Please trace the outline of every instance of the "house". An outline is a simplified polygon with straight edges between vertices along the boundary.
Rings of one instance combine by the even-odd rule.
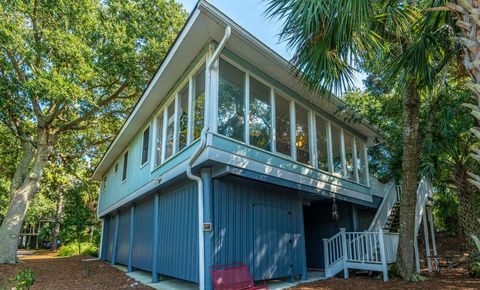
[[[376,232],[369,237],[358,235],[373,224],[384,224],[396,200],[383,196],[395,190],[369,177],[367,151],[380,133],[366,121],[348,123],[334,113],[342,102],[334,96],[324,97],[318,92],[305,88],[293,72],[290,64],[207,2],[200,1],[124,125],[97,166],[92,178],[101,180],[98,215],[103,221],[100,258],[115,264],[127,265],[130,271],[137,269],[151,272],[153,282],[158,281],[158,275],[194,282],[202,289],[212,289],[209,270],[212,265],[246,262],[255,281],[286,277],[292,279],[307,279],[307,269],[323,269],[328,277],[358,264],[359,240],[367,251],[360,254],[364,264],[371,259],[373,269],[385,269],[385,254],[378,254],[381,236]],[[389,201],[384,215],[378,215],[377,210],[385,199]]]

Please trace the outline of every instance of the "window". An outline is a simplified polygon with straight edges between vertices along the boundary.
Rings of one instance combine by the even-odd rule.
[[[358,172],[359,182],[363,184],[367,184],[366,161],[366,144],[360,140],[356,139],[357,151],[357,164]]]
[[[114,166],[114,174],[115,176],[118,172],[119,165],[117,161]]]
[[[297,161],[306,164],[310,164],[309,143],[308,115],[308,111],[299,105],[295,105],[296,111],[296,139]]]
[[[341,133],[340,129],[332,125],[331,128],[332,151],[333,165],[333,171],[336,175],[341,176],[343,175],[343,167],[342,158],[341,137]]]
[[[178,151],[179,151],[186,147],[187,143],[188,125],[188,108],[189,90],[188,82],[180,92],[178,98],[178,122],[179,120],[178,129]]]
[[[195,77],[193,80],[194,81],[193,110],[193,140],[198,139],[202,130],[204,126],[205,99],[205,68],[203,68]]]
[[[241,141],[245,141],[245,92],[244,88],[245,84],[245,73],[244,73],[224,60],[220,59],[219,72],[219,97],[218,102],[219,106],[218,111],[218,133],[235,139]]]
[[[354,139],[352,135],[344,131],[345,156],[346,158],[346,169],[347,175],[346,177],[351,180],[355,180],[355,172],[353,172],[357,169],[355,167],[354,154]]]
[[[128,152],[127,150],[124,154],[123,170],[122,173],[122,181],[125,181],[127,177],[127,173],[128,159]]]
[[[141,165],[143,165],[148,161],[149,145],[150,127],[148,127],[144,130],[143,134],[142,151],[141,161]]]
[[[161,113],[156,117],[156,130],[155,137],[156,135],[155,146],[155,166],[157,166],[161,164],[162,158],[162,150],[163,141],[162,143],[163,137],[163,109]]]
[[[267,150],[271,150],[271,111],[270,92],[270,88],[266,86],[254,78],[250,78],[249,121],[249,131],[250,144],[257,147]]]
[[[107,188],[107,176],[104,176],[102,180],[102,186],[103,192],[105,192]]]
[[[168,158],[173,155],[174,151],[174,136],[175,126],[174,128],[175,122],[175,101],[172,101],[170,105],[168,106],[167,111],[167,128],[166,143],[166,147],[165,158]]]
[[[317,168],[324,171],[328,171],[328,150],[327,127],[327,123],[322,117],[316,116],[316,127],[317,149]]]
[[[276,93],[275,100],[275,109],[276,141],[276,151],[286,155],[291,156],[291,150],[290,141],[291,143],[290,134],[290,114],[289,101],[280,96]]]

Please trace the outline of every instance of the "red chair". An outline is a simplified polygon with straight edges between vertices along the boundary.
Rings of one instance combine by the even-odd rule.
[[[233,263],[226,265],[215,265],[211,267],[211,275],[213,286],[215,290],[237,290],[250,289],[254,290],[261,289],[268,289],[268,286],[265,284],[261,286],[255,286],[252,278],[249,273],[247,265],[240,263]]]

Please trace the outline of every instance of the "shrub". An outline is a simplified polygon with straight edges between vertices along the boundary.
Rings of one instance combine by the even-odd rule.
[[[473,240],[476,246],[477,250],[478,251],[476,255],[472,257],[469,257],[469,261],[468,270],[470,276],[476,278],[480,278],[480,240],[474,235],[470,235]]]
[[[98,246],[91,243],[86,242],[82,243],[75,242],[62,246],[58,251],[58,255],[63,257],[79,255],[79,245],[80,247],[80,254],[82,255],[97,256],[98,254]]]
[[[19,271],[11,281],[13,282],[15,286],[14,288],[18,290],[24,290],[28,289],[32,286],[35,281],[35,274],[32,269],[24,269]]]

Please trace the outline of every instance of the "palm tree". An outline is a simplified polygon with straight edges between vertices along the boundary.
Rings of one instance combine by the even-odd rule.
[[[403,191],[400,214],[400,236],[397,263],[400,275],[406,280],[410,280],[414,273],[414,222],[420,150],[419,133],[419,111],[422,92],[434,86],[438,74],[450,59],[444,49],[447,45],[438,46],[441,39],[448,41],[443,30],[444,24],[448,19],[444,15],[432,14],[422,17],[421,10],[432,5],[432,1],[415,1],[345,0],[330,1],[326,0],[268,0],[266,13],[270,17],[279,19],[284,23],[279,37],[295,52],[292,62],[298,68],[296,72],[309,88],[338,92],[348,89],[352,83],[354,71],[366,62],[375,63],[389,69],[384,71],[385,79],[390,81],[390,85],[401,91],[403,96],[403,136],[402,181]]]

